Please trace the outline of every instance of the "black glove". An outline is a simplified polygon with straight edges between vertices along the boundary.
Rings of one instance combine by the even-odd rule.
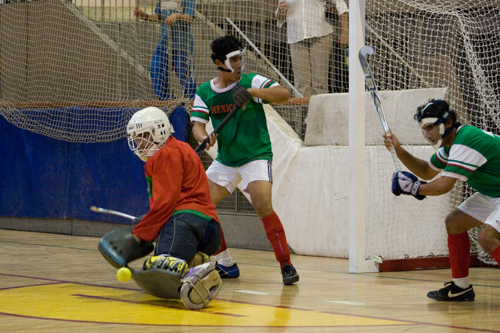
[[[232,96],[236,106],[240,107],[247,103],[252,97],[252,96],[248,91],[247,89],[242,86],[238,84],[232,90]]]
[[[423,195],[419,195],[418,193],[421,185],[427,183],[424,181],[419,181],[417,177],[410,172],[402,171],[398,171],[393,174],[392,179],[392,185],[391,190],[394,195],[398,196],[402,194],[415,196],[414,197],[419,200],[422,200],[427,196]]]
[[[132,231],[134,227],[132,226],[128,226],[123,228],[119,228],[104,235],[99,242],[98,249],[105,259],[114,267],[118,269],[125,266],[132,261],[146,256],[154,250],[154,245],[150,243],[138,243],[133,236]]]

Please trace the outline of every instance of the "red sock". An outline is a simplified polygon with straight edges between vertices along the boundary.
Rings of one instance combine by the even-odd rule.
[[[491,255],[496,261],[500,266],[500,244],[491,254]]]
[[[221,232],[221,242],[220,249],[213,255],[216,255],[226,250],[227,250],[227,246],[225,240],[224,234],[223,232],[222,225],[220,230]]]
[[[283,268],[284,264],[288,263],[292,266],[290,259],[290,254],[287,243],[285,232],[281,222],[278,216],[275,212],[273,212],[262,219],[263,224],[266,232],[267,237],[271,244],[273,248],[276,258],[280,263],[281,268]]]
[[[470,246],[469,233],[465,232],[461,234],[448,234],[448,239],[449,257],[452,273],[452,278],[463,278],[469,276],[469,266]]]

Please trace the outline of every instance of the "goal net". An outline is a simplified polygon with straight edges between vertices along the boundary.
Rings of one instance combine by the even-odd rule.
[[[113,141],[125,137],[125,123],[138,108],[154,105],[168,112],[183,105],[189,113],[192,99],[188,84],[198,85],[216,76],[217,70],[210,57],[210,41],[229,32],[241,39],[247,51],[245,71],[258,73],[278,82],[291,91],[294,98],[289,104],[273,106],[302,139],[305,135],[308,95],[299,86],[297,71],[312,71],[311,89],[328,93],[348,93],[348,66],[359,66],[346,63],[341,12],[333,3],[321,1],[323,9],[309,14],[310,22],[325,22],[331,26],[331,38],[325,51],[311,52],[315,58],[328,60],[319,73],[292,60],[292,48],[288,23],[279,26],[277,18],[278,0],[196,0],[194,18],[190,26],[191,40],[172,44],[172,31],[165,31],[159,23],[139,19],[133,15],[135,6],[148,15],[154,15],[157,0],[32,0],[0,0],[0,115],[15,126],[59,140],[88,143]],[[432,95],[447,99],[460,116],[460,121],[500,134],[500,71],[500,9],[497,1],[366,0],[366,43],[376,50],[369,60],[391,126],[410,150],[426,160],[432,152],[424,142],[412,117],[416,106],[424,103]],[[367,167],[366,238],[366,258],[371,260],[447,256],[444,216],[473,192],[464,184],[458,185],[452,193],[439,199],[427,199],[424,204],[407,198],[395,201],[387,180],[393,169],[391,158],[381,144],[381,128],[377,117],[370,116],[372,105],[367,105],[367,139],[366,145]],[[162,36],[167,42],[163,62],[168,74],[159,96],[153,79],[152,60]],[[185,51],[184,57],[178,62],[173,53],[177,47]],[[480,255],[486,263],[495,264],[483,251]],[[327,74],[326,85],[318,89],[323,74]],[[472,231],[474,253],[480,251]],[[293,15],[291,3],[287,13]],[[315,2],[311,0],[305,11]]]
[[[444,1],[434,2],[415,0],[387,1],[371,0],[366,2],[366,44],[373,46],[375,54],[368,59],[380,91],[420,90],[434,88],[446,88],[446,93],[429,93],[427,98],[447,98],[452,109],[458,112],[461,122],[498,134],[500,130],[499,108],[500,104],[500,73],[498,69],[500,62],[500,9],[497,1]],[[456,188],[444,197],[426,199],[424,203],[414,201],[393,200],[387,186],[382,196],[367,195],[367,257],[377,257],[381,251],[390,259],[444,256],[448,255],[444,217],[474,192],[464,183],[459,182]],[[423,159],[428,159],[432,153],[426,146],[412,117],[416,110],[415,105],[423,105],[427,99],[413,101],[411,93],[390,108],[389,121],[393,130],[406,144],[407,149]],[[483,263],[497,265],[477,244],[477,230],[471,230],[472,249]],[[390,221],[379,223],[372,221],[373,212],[397,205]],[[385,178],[386,169],[383,165],[375,168],[383,173],[370,175],[369,183]],[[390,156],[375,156],[375,165],[382,163],[391,164]],[[380,125],[367,118],[367,129],[379,129]],[[410,211],[416,214],[410,218],[406,215]],[[385,239],[382,247],[380,239]]]

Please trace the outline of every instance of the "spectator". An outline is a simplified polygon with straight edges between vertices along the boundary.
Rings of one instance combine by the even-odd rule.
[[[334,29],[327,21],[325,17],[325,0],[280,0],[275,13],[280,27],[287,22],[287,36],[290,49],[296,89],[305,97],[310,97],[311,95],[328,93],[328,70],[333,41]],[[348,8],[344,0],[328,1],[335,4],[341,27],[341,33],[338,39],[339,46],[344,49],[349,43],[348,30]]]
[[[162,30],[161,35],[151,62],[150,71],[151,78],[154,91],[160,100],[168,100],[170,97],[168,91],[169,76],[168,69],[168,50],[171,50],[174,69],[184,90],[184,97],[194,100],[196,89],[196,84],[193,76],[192,67],[193,41],[191,30],[191,24],[195,15],[195,0],[159,0],[155,8],[153,15],[149,15],[137,7],[134,10],[134,16],[146,21],[161,22],[162,26]]]

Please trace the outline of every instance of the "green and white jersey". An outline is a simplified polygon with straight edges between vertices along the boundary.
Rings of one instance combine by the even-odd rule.
[[[492,197],[496,197],[500,196],[500,137],[489,132],[483,131],[473,126],[465,125],[458,129],[453,143],[451,147],[440,147],[428,162],[433,169],[440,171],[444,169],[443,175],[459,179],[465,181],[479,193]]]
[[[272,150],[263,104],[269,102],[253,97],[246,105],[245,109],[240,108],[217,135],[218,151],[216,160],[227,166],[238,167],[255,160],[272,160]],[[212,80],[201,85],[197,90],[191,114],[191,120],[206,124],[211,118],[214,129],[218,126],[235,105],[231,91],[238,83],[244,87],[257,89],[268,88],[278,85],[276,82],[257,74],[243,74],[240,80],[223,89],[216,88]]]

